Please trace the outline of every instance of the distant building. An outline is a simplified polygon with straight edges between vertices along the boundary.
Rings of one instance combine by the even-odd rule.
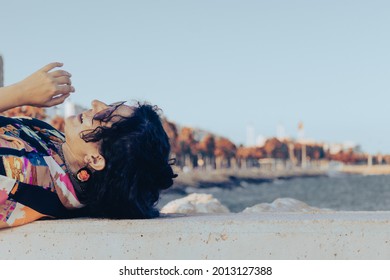
[[[66,100],[64,103],[64,112],[63,114],[66,119],[68,117],[74,115],[76,114],[75,110],[76,112],[75,104],[69,100]]]
[[[303,122],[301,122],[298,124],[297,139],[300,140],[301,140],[305,138],[304,126]]]
[[[86,111],[86,108],[83,107],[74,103],[68,98],[63,104],[58,105],[54,107],[45,108],[46,116],[47,114],[47,118],[46,120],[48,121],[52,119],[56,116],[60,116],[66,118],[73,115],[79,114],[82,112]]]
[[[326,144],[324,145],[324,149],[329,150],[329,153],[332,154],[337,154],[341,152],[342,151],[348,151],[348,150],[352,151],[356,153],[361,153],[361,146],[353,142],[347,141],[343,143],[334,143]]]
[[[263,147],[265,145],[267,138],[261,135],[258,135],[256,139],[256,146],[259,147]]]
[[[256,143],[255,129],[253,125],[249,124],[246,128],[246,146],[251,147],[255,145]]]
[[[76,104],[69,99],[67,99],[64,103],[63,115],[65,119],[66,118],[73,115],[79,114],[87,110],[85,108],[81,106]]]

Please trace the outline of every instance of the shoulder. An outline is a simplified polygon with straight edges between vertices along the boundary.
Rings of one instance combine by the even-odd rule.
[[[46,138],[49,140],[56,142],[63,142],[65,138],[63,133],[59,131],[49,124],[47,122],[32,118],[26,118],[22,117],[24,118],[16,118],[20,123],[26,127],[27,127],[33,131],[41,137]]]
[[[47,151],[49,147],[55,149],[55,143],[59,144],[64,142],[65,140],[64,134],[59,131],[46,122],[37,119],[25,117],[16,117],[12,118],[4,117],[0,117],[0,134],[16,137],[23,140],[31,146],[34,147],[40,151]]]
[[[55,131],[59,131],[52,126],[46,122],[38,119],[26,117],[16,117],[18,118],[13,118],[15,119],[21,123],[33,129],[35,128],[52,130]]]
[[[0,116],[0,127],[4,127],[8,125],[19,124],[19,125],[22,124],[18,119],[10,117]]]
[[[56,132],[57,130],[49,124],[45,122],[38,119],[27,117],[10,117],[0,116],[0,127],[4,127],[10,125],[16,125],[17,127],[26,126],[31,128],[35,127],[43,129],[55,130]]]

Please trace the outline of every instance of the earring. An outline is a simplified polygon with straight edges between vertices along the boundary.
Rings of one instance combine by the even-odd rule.
[[[76,174],[76,178],[81,182],[87,182],[90,178],[92,174],[90,170],[88,168],[84,167],[85,168],[81,168]]]

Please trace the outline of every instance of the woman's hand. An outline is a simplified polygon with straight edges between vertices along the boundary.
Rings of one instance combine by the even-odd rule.
[[[20,82],[16,84],[19,91],[21,105],[29,105],[39,107],[48,107],[57,105],[63,103],[66,98],[69,97],[70,93],[75,91],[74,87],[71,84],[71,74],[63,70],[50,71],[57,67],[62,67],[63,63],[54,62],[47,65],[42,68]]]

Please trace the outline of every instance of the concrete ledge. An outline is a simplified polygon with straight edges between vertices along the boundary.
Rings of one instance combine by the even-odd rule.
[[[90,219],[56,220],[39,221],[28,225],[12,229],[0,230],[0,259],[7,259],[290,259],[390,259],[390,212],[334,212],[330,213],[276,213],[205,215],[189,216],[172,216],[151,220],[106,220]]]

